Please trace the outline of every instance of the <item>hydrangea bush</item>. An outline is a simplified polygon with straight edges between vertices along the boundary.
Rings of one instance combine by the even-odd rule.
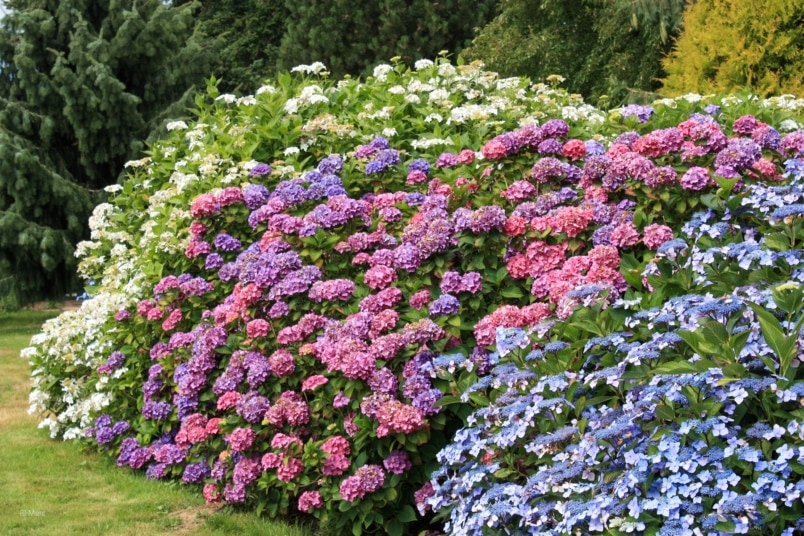
[[[677,448],[699,448],[707,433],[686,422],[714,419],[723,424],[711,441],[735,448],[755,444],[734,424],[778,424],[792,437],[798,430],[768,405],[769,417],[743,411],[724,378],[747,379],[763,375],[747,354],[751,351],[779,382],[752,391],[773,401],[778,392],[794,392],[796,362],[773,351],[798,352],[795,289],[784,287],[771,299],[773,284],[797,281],[799,229],[778,228],[779,221],[798,224],[798,212],[778,216],[761,202],[763,187],[791,204],[802,169],[801,100],[690,96],[603,112],[554,87],[498,77],[475,64],[455,66],[441,58],[414,66],[379,65],[368,80],[329,81],[321,65],[302,66],[248,97],[219,95],[213,82],[197,103],[197,123],[173,122],[171,138],[153,145],[149,157],[129,163],[130,176],[92,216],[93,241],[80,245],[81,268],[94,296],[80,310],[49,321],[24,354],[33,363],[32,411],[44,413],[53,437],[83,438],[116,458],[118,465],[200,486],[207,501],[249,505],[272,516],[305,511],[336,532],[401,534],[426,529],[435,511],[451,533],[472,533],[515,525],[536,532],[673,526],[719,515],[716,525],[742,527],[744,511],[719,512],[720,504],[705,500],[689,520],[650,503],[679,470],[642,478],[636,472],[665,463],[656,429]],[[686,309],[732,301],[723,340],[735,342],[730,364],[712,356],[712,337],[724,334]],[[735,289],[750,272],[755,309],[743,314]],[[615,461],[629,451],[633,474],[613,492]],[[791,463],[768,471],[795,487]],[[509,503],[542,471],[549,471],[514,506]],[[739,495],[750,482],[731,478],[728,490]],[[620,492],[637,499],[625,516]],[[711,462],[729,471],[730,452]],[[680,401],[696,388],[696,403]]]

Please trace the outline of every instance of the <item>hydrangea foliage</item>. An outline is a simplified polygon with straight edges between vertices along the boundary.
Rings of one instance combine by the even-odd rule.
[[[783,411],[795,396],[796,302],[775,284],[799,282],[801,152],[800,101],[771,99],[745,113],[752,100],[690,97],[656,102],[650,109],[596,110],[572,95],[521,79],[501,79],[477,65],[455,66],[442,59],[418,61],[414,68],[380,65],[367,80],[326,81],[317,65],[303,67],[245,98],[218,94],[214,86],[198,102],[198,122],[172,124],[172,137],[153,146],[149,158],[129,163],[130,176],[92,216],[93,240],[80,246],[83,275],[98,282],[83,308],[48,322],[24,354],[33,363],[32,411],[49,413],[42,423],[56,437],[83,438],[129,468],[199,486],[207,501],[249,505],[268,515],[307,512],[335,531],[412,533],[441,518],[449,532],[473,534],[515,524],[526,531],[556,533],[683,525],[724,531],[745,526],[746,512],[761,512],[766,526],[779,526],[763,491],[797,484],[794,462],[756,469],[769,474],[746,500],[747,480],[731,461],[772,463],[782,443],[795,450],[796,420],[740,409],[748,397],[764,396]],[[721,485],[740,506],[725,506],[700,488],[721,489],[716,474],[730,472]],[[716,475],[685,495],[677,490],[700,472]],[[734,350],[713,357],[712,337],[725,337]],[[708,497],[688,512],[681,498]],[[740,458],[743,446],[761,451]]]

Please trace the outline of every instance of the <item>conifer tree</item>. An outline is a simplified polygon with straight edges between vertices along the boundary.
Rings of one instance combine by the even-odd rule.
[[[801,0],[699,0],[690,4],[684,14],[684,27],[672,52],[663,63],[667,72],[663,88],[668,94],[730,92],[748,88],[762,96],[790,93],[800,95],[804,90],[804,5]]]
[[[379,63],[387,63],[390,58],[399,56],[404,63],[411,64],[421,58],[433,59],[441,50],[458,53],[472,37],[476,28],[485,24],[492,14],[495,2],[491,0],[468,2],[457,0],[441,0],[437,2],[426,0],[381,0],[373,2],[356,2],[349,0],[313,0],[309,1],[285,0],[288,16],[285,35],[279,49],[279,66],[288,69],[299,64],[309,64],[315,61],[322,61],[334,76],[341,77],[346,74],[356,75]]]
[[[582,2],[566,2],[562,0],[500,0],[496,17],[482,29],[463,54],[467,59],[483,61],[488,68],[507,76],[527,76],[536,81],[543,81],[551,74],[563,75],[568,89],[595,103],[606,94],[609,103],[618,103],[636,99],[640,93],[655,91],[660,85],[656,79],[661,75],[661,58],[669,50],[673,36],[678,32],[684,0],[586,0]]]
[[[127,160],[141,157],[143,141],[163,119],[185,113],[193,83],[202,83],[210,65],[195,32],[194,3],[176,6],[157,0],[12,0],[5,3],[9,11],[0,24],[0,295],[8,301],[58,297],[76,288],[74,244],[87,236],[86,223],[91,209],[103,194],[102,188],[115,182]]]
[[[222,92],[245,94],[253,94],[265,80],[272,77],[276,71],[279,45],[284,34],[287,14],[283,0],[204,0],[202,8],[198,16],[205,34],[221,41],[221,47],[210,72],[220,81],[218,87]]]

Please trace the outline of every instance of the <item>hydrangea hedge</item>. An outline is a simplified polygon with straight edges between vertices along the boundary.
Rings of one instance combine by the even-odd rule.
[[[33,365],[32,412],[41,413],[53,437],[86,440],[127,467],[200,487],[207,501],[246,505],[272,516],[304,511],[335,532],[403,534],[442,528],[453,534],[609,532],[688,533],[783,532],[800,519],[804,449],[798,356],[801,346],[804,137],[800,99],[690,96],[609,111],[597,110],[559,88],[499,77],[476,64],[454,66],[443,58],[407,67],[381,64],[367,80],[328,81],[322,65],[301,66],[246,98],[218,94],[213,81],[197,103],[197,123],[171,123],[171,137],[155,145],[92,216],[93,241],[80,244],[81,269],[94,298],[47,323],[24,352]]]

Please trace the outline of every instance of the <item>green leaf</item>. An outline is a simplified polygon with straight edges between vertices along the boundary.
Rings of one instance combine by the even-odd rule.
[[[698,361],[694,362],[684,361],[675,361],[671,362],[663,363],[654,369],[655,375],[666,374],[671,375],[678,374],[695,374],[704,372],[715,366],[714,364],[706,361]]]
[[[415,510],[409,505],[404,505],[400,510],[396,517],[396,519],[403,523],[410,523],[416,521],[417,517]]]
[[[656,415],[661,418],[668,421],[673,421],[675,418],[675,413],[673,409],[666,405],[659,405],[656,409]]]
[[[771,249],[777,251],[788,251],[790,248],[790,242],[789,238],[782,233],[772,233],[764,236],[764,241],[767,246]]]
[[[518,287],[514,286],[510,286],[505,288],[500,292],[503,297],[515,299],[522,298],[524,295],[522,291]]]
[[[752,309],[757,316],[763,336],[768,344],[780,358],[781,374],[785,375],[788,368],[795,354],[796,346],[796,336],[787,337],[781,324],[771,313],[759,305],[754,303],[748,302],[748,306]]]

